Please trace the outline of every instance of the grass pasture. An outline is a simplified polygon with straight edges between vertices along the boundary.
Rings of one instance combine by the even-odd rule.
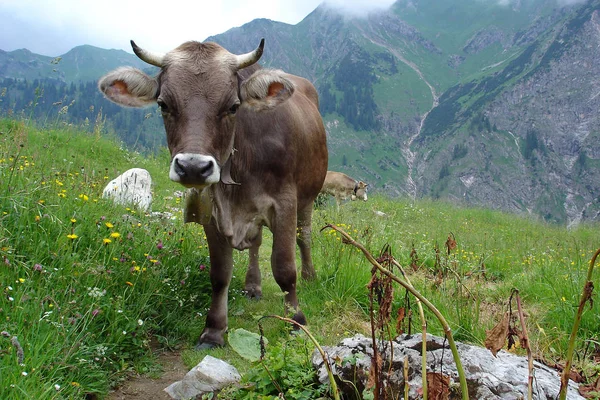
[[[180,188],[167,180],[168,155],[145,157],[121,148],[115,141],[65,128],[44,131],[14,120],[0,120],[0,373],[0,399],[64,399],[103,398],[111,388],[133,372],[149,374],[157,372],[153,348],[182,348],[184,360],[191,368],[207,353],[192,350],[203,325],[210,294],[208,250],[202,227],[182,224]],[[414,286],[439,308],[449,322],[456,339],[479,345],[507,308],[511,290],[517,287],[523,300],[534,357],[557,363],[564,361],[571,329],[591,255],[600,247],[600,226],[594,223],[571,230],[523,217],[483,209],[463,208],[442,202],[389,199],[372,194],[368,201],[316,208],[313,219],[313,256],[318,276],[314,282],[299,282],[300,304],[309,321],[308,327],[322,345],[334,344],[347,335],[370,332],[368,290],[371,266],[359,251],[344,243],[333,230],[319,230],[327,224],[337,224],[376,255],[388,244],[397,261],[407,269]],[[266,232],[260,254],[264,296],[260,301],[247,301],[242,292],[248,254],[234,252],[235,267],[229,300],[230,329],[242,328],[258,333],[257,320],[263,315],[284,313],[283,297],[273,280],[269,265],[271,236]],[[100,198],[107,182],[131,167],[148,168],[154,180],[154,211],[169,211],[174,218],[148,215]],[[575,367],[591,378],[600,370],[591,360],[600,352],[600,314],[596,305],[585,310],[577,338]],[[290,385],[286,399],[314,398],[327,392],[309,381],[313,378],[305,364],[313,349],[305,343],[294,345],[293,369],[282,381]],[[258,399],[261,393],[271,395],[268,380],[228,347],[210,353],[233,363],[256,388],[257,392],[230,393],[231,398]],[[264,319],[263,324],[273,355],[284,353],[285,343],[292,342],[282,322]],[[395,287],[394,311],[404,305],[404,289]],[[428,332],[442,335],[439,325],[428,313]],[[448,254],[444,245],[450,234],[458,245]],[[410,328],[417,332],[420,324],[415,317]],[[598,288],[599,272],[594,272],[594,282]],[[524,355],[523,348],[510,350]]]

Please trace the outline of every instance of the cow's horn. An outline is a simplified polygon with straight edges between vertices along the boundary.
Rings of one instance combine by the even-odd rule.
[[[237,61],[237,68],[242,69],[251,65],[257,62],[261,57],[263,53],[264,43],[264,37],[260,42],[259,46],[252,52],[240,55],[236,55]]]
[[[163,63],[164,55],[150,52],[143,49],[137,46],[132,39],[130,42],[134,52],[139,58],[147,63],[158,67],[162,67]]]

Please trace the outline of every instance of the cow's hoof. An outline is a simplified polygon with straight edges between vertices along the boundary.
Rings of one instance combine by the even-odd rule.
[[[262,296],[262,288],[260,284],[261,283],[255,283],[246,281],[245,287],[244,291],[247,298],[253,300],[259,300]]]
[[[216,343],[206,342],[198,342],[194,349],[198,351],[211,350],[215,348],[221,347],[224,346]]]
[[[260,300],[262,297],[262,291],[260,287],[258,288],[254,287],[256,288],[246,288],[245,290],[245,294],[248,299],[253,300]]]
[[[202,334],[201,334],[195,347],[196,350],[209,350],[214,348],[221,347],[225,346],[225,341],[223,337],[223,331],[206,328]]]
[[[307,323],[306,317],[304,315],[301,311],[299,311],[291,318],[295,321],[301,325],[305,326]],[[293,326],[295,331],[296,330],[301,329],[298,327],[294,324]]]

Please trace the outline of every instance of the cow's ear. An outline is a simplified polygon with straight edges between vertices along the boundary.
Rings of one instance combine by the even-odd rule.
[[[283,71],[275,70],[259,70],[242,83],[241,88],[241,97],[244,105],[252,108],[256,111],[262,111],[271,109],[284,102],[291,97],[294,92],[295,87]]]
[[[149,76],[140,70],[132,67],[121,67],[109,73],[100,79],[98,83],[99,90],[110,100],[121,105],[131,107],[143,107],[155,103],[158,92],[158,83],[155,78]]]

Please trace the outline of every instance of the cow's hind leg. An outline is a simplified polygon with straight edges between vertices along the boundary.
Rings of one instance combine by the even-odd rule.
[[[262,242],[262,227],[261,227],[253,245],[249,248],[249,263],[245,283],[245,288],[246,296],[251,299],[260,299],[262,295],[261,280],[261,274],[259,266],[259,249]]]
[[[273,274],[276,281],[285,295],[286,316],[290,312],[294,314],[292,319],[301,324],[305,325],[306,321],[305,317],[299,309],[296,289],[297,277],[295,258],[295,243],[297,215],[295,209],[285,216],[278,212],[275,219],[276,222],[272,228],[273,232],[273,246],[271,258],[271,262]]]
[[[296,241],[300,250],[302,266],[301,275],[304,280],[311,280],[315,278],[316,274],[312,260],[311,251],[312,214],[313,210],[313,203],[311,202],[308,206],[298,211],[298,221],[297,225],[298,229]]]
[[[223,236],[219,234],[216,228],[212,225],[204,225],[205,231],[209,248],[211,265],[210,270],[210,277],[212,289],[212,295],[210,308],[207,315],[205,327],[199,339],[197,347],[199,349],[223,346],[225,343],[223,336],[227,329],[228,319],[228,290],[232,274],[233,264],[232,249]]]

